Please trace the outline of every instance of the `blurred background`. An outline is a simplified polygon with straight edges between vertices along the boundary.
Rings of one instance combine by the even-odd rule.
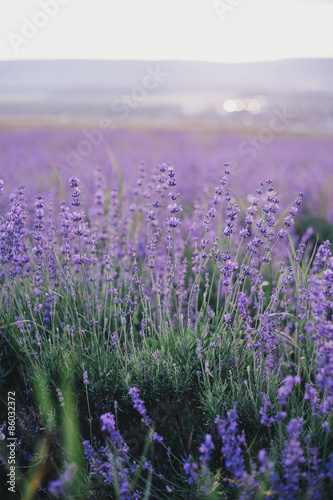
[[[101,118],[108,118],[116,126],[157,124],[163,126],[205,125],[246,131],[267,125],[277,111],[293,118],[278,121],[285,132],[330,134],[333,129],[333,33],[331,26],[333,15],[333,1],[327,0],[125,0],[121,2],[112,0],[18,0],[1,5],[0,28],[2,42],[0,46],[0,126],[43,124],[100,123]]]
[[[174,163],[182,192],[182,201],[189,206],[203,197],[209,199],[224,170],[224,161],[231,162],[230,189],[243,204],[255,193],[258,182],[272,177],[280,194],[281,205],[288,206],[301,190],[306,193],[297,229],[299,236],[309,229],[322,239],[333,236],[333,209],[331,190],[333,179],[333,1],[326,0],[93,0],[17,0],[0,6],[0,177],[4,180],[7,193],[0,201],[2,208],[7,204],[7,196],[25,183],[27,196],[35,196],[36,192],[49,193],[57,203],[66,197],[69,176],[77,175],[87,187],[85,197],[88,204],[93,200],[93,171],[100,166],[110,187],[118,190],[125,176],[127,193],[135,189],[140,161],[146,162],[149,177],[155,165],[164,162]]]

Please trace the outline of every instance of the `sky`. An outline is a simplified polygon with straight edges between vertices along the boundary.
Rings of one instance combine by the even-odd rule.
[[[0,8],[0,60],[37,59],[98,59],[193,60],[223,62],[240,62],[263,61],[302,57],[333,57],[333,0],[16,0],[6,1],[2,0]]]

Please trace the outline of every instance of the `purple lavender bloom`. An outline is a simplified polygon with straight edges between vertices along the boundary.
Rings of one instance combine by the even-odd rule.
[[[311,405],[312,410],[312,414],[317,417],[320,417],[318,411],[320,407],[318,403],[318,398],[317,391],[313,383],[309,383],[311,384],[305,384],[305,387],[306,391],[304,397],[304,399],[309,401]]]
[[[308,469],[310,469],[306,474],[308,484],[307,493],[308,498],[316,500],[320,500],[323,498],[323,494],[321,492],[321,485],[324,478],[324,471],[322,467],[322,459],[319,458],[319,453],[317,447],[311,447],[311,437],[307,435],[305,439],[307,444],[308,464]]]
[[[168,226],[172,228],[176,228],[181,222],[179,218],[175,217],[171,217],[170,219],[166,218],[166,226]]]
[[[305,462],[304,454],[299,441],[300,432],[302,429],[303,418],[298,419],[292,419],[287,426],[288,434],[288,441],[286,444],[282,453],[282,465],[284,468],[284,484],[281,488],[281,494],[286,498],[293,500],[298,498],[299,488],[299,482],[304,476],[300,469],[301,465]]]
[[[234,409],[227,411],[227,419],[222,419],[218,416],[214,421],[217,426],[219,434],[223,443],[221,450],[224,456],[226,468],[233,474],[236,479],[240,479],[245,471],[244,466],[243,452],[242,451],[241,446],[245,444],[245,437],[244,433],[238,434],[236,403],[234,403]]]
[[[56,497],[65,496],[66,494],[65,484],[63,483],[62,479],[59,478],[59,479],[52,481],[50,481],[48,486],[48,490],[51,495]]]
[[[311,271],[311,275],[318,274],[320,273],[323,268],[327,263],[328,259],[332,257],[332,254],[330,248],[331,244],[329,240],[327,240],[321,245],[320,245],[316,253],[315,257]]]
[[[120,471],[118,471],[118,478],[120,486],[121,499],[124,500],[132,500],[133,497],[131,496],[130,489],[130,485],[128,479],[127,474],[125,474]]]
[[[294,384],[299,384],[301,379],[297,376],[290,376],[290,375],[286,377],[284,381],[284,385],[279,388],[278,391],[278,402],[281,406],[287,404],[287,400],[291,393],[292,393]]]
[[[212,436],[210,434],[206,434],[204,443],[201,444],[199,448],[201,455],[199,458],[200,461],[202,466],[205,465],[206,467],[209,463],[211,459],[211,453],[215,448],[215,446],[212,440]]]
[[[199,338],[197,338],[196,341],[197,344],[196,351],[197,356],[198,360],[202,359],[202,349],[201,342]]]
[[[188,476],[189,474],[189,478],[188,481],[189,485],[198,481],[198,473],[197,475],[198,464],[192,461],[192,457],[191,456],[184,462],[183,469]]]
[[[152,436],[152,439],[159,443],[163,442],[164,438],[161,436],[156,433],[158,432],[154,432]]]
[[[62,392],[59,388],[56,388],[56,390],[60,404],[60,406],[64,407],[65,405],[64,398]]]
[[[268,460],[267,458],[267,454],[266,450],[260,450],[258,453],[259,468],[259,472],[262,474],[266,475],[266,477],[271,475],[273,472],[274,467],[274,463]]]
[[[67,495],[68,491],[68,487],[72,484],[78,467],[76,463],[71,463],[64,472],[60,475],[58,479],[49,482],[48,489],[49,493],[53,496],[58,497]]]
[[[79,179],[74,177],[73,177],[69,179],[69,181],[71,185],[72,188],[75,188],[79,186]]]
[[[259,411],[260,416],[261,414],[261,419],[260,423],[263,425],[270,427],[274,423],[275,419],[272,417],[268,417],[268,412],[271,405],[271,403],[267,394],[261,393],[262,399],[263,397],[263,402],[262,406]]]
[[[93,449],[90,444],[90,441],[86,440],[82,443],[83,445],[85,457],[87,458],[87,460],[91,462],[95,456],[94,450]]]
[[[100,420],[102,421],[102,426],[101,430],[109,432],[115,430],[116,426],[115,418],[114,415],[109,412],[100,416]]]
[[[224,316],[225,321],[227,324],[231,324],[232,320],[232,318],[230,314],[228,313],[227,312]]]
[[[283,411],[279,411],[281,412],[277,412],[275,416],[275,421],[282,421],[287,417],[287,413]]]
[[[134,404],[134,408],[137,409],[140,414],[143,418],[143,422],[144,422],[146,426],[150,426],[151,420],[147,415],[147,411],[144,405],[144,401],[139,398],[139,390],[135,387],[131,387],[128,393],[132,398]]]
[[[204,443],[200,444],[199,450],[201,454],[199,458],[201,469],[200,467],[201,475],[205,480],[204,485],[200,487],[200,490],[204,492],[207,497],[210,493],[212,485],[212,482],[210,477],[209,470],[208,466],[211,459],[211,454],[215,447],[212,441],[212,438],[210,434],[206,434]]]
[[[85,386],[89,385],[88,374],[86,370],[83,375],[83,382]]]
[[[120,433],[116,428],[116,423],[115,416],[109,412],[100,416],[100,420],[102,421],[102,426],[101,430],[108,432],[112,441],[115,445],[119,452],[127,453],[128,447]]]
[[[122,499],[127,500],[134,498],[140,498],[138,491],[135,496],[131,496],[131,476],[135,474],[138,468],[138,464],[130,459],[128,453],[129,449],[121,435],[116,429],[115,416],[109,412],[101,416],[102,426],[102,431],[107,431],[112,442],[116,449],[116,453],[111,452],[105,447],[100,450],[100,453],[104,459],[104,462],[100,459],[91,447],[89,441],[84,441],[83,444],[85,455],[91,466],[93,475],[99,474],[107,485],[115,482],[115,474],[120,490]]]

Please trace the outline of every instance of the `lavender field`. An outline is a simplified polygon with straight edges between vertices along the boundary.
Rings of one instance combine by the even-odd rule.
[[[117,129],[100,136],[94,127],[2,128],[0,135],[0,345],[0,377],[2,402],[8,407],[0,422],[0,498],[45,499],[258,499],[316,500],[333,498],[333,263],[332,142],[329,136],[282,133],[267,141],[250,142],[248,133],[198,126],[165,129],[137,126]],[[10,449],[8,436],[16,436]]]

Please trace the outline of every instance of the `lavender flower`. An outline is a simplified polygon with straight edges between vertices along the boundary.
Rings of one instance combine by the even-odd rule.
[[[135,387],[131,387],[128,393],[131,397],[132,397],[134,405],[134,407],[140,414],[143,418],[142,420],[146,426],[150,426],[151,420],[147,415],[147,411],[144,405],[144,401],[139,398],[139,390]]]
[[[102,430],[107,432],[112,443],[115,451],[111,452],[106,448],[102,448],[99,453],[104,457],[104,462],[100,459],[91,447],[89,441],[84,441],[83,444],[85,455],[91,466],[92,470],[92,474],[101,476],[106,484],[110,484],[115,482],[115,475],[120,489],[122,499],[127,500],[131,500],[134,498],[140,498],[140,492],[131,493],[131,479],[137,471],[138,465],[134,460],[132,463],[128,453],[129,449],[120,433],[116,428],[115,417],[112,413],[101,414]]]
[[[224,456],[226,468],[233,474],[236,479],[241,479],[244,472],[244,461],[241,446],[245,444],[245,437],[244,433],[238,434],[236,403],[234,403],[234,409],[227,411],[227,419],[222,419],[218,416],[214,421],[217,426],[219,434],[223,443],[221,450]]]
[[[68,491],[68,487],[72,484],[76,474],[78,467],[76,463],[71,463],[64,472],[60,475],[58,479],[49,482],[48,488],[48,492],[53,496],[58,497],[67,495]]]
[[[261,395],[263,399],[263,404],[258,413],[262,416],[261,417],[260,423],[263,425],[270,427],[275,421],[274,417],[268,417],[268,412],[271,405],[271,403],[267,394],[261,393]]]
[[[202,349],[201,342],[199,338],[197,338],[196,341],[197,344],[196,351],[197,356],[198,360],[202,359]]]
[[[197,482],[198,478],[198,473],[196,472],[198,468],[198,464],[192,461],[192,457],[190,456],[184,463],[183,468],[184,472],[189,476],[188,482],[190,486],[193,483]]]
[[[83,375],[83,382],[85,386],[89,385],[88,374],[86,370]]]
[[[278,391],[278,403],[281,405],[285,405],[287,404],[287,400],[290,395],[292,392],[294,384],[299,384],[301,379],[297,376],[293,377],[294,376],[287,376],[284,381],[284,385],[279,388]]]
[[[56,390],[60,404],[60,406],[64,407],[65,405],[64,398],[62,392],[59,388],[56,388]]]
[[[281,494],[283,494],[285,498],[292,500],[298,498],[299,482],[304,476],[299,467],[305,462],[304,454],[300,444],[299,437],[302,426],[303,418],[298,419],[292,419],[287,426],[288,434],[288,441],[282,453],[282,464],[284,468],[284,478],[285,482],[281,489]]]
[[[108,432],[110,436],[112,441],[116,446],[118,450],[123,450],[124,442],[124,441],[120,433],[116,428],[116,422],[115,417],[112,413],[108,412],[108,413],[101,415],[100,418],[102,425],[101,430],[104,431]]]
[[[203,466],[207,467],[211,459],[211,453],[215,448],[215,447],[212,441],[212,437],[210,434],[206,434],[204,443],[200,444],[199,450],[201,454],[199,458],[202,468]]]
[[[154,432],[152,435],[152,439],[159,443],[163,442],[164,440],[165,439],[161,436],[156,433],[158,432]]]

